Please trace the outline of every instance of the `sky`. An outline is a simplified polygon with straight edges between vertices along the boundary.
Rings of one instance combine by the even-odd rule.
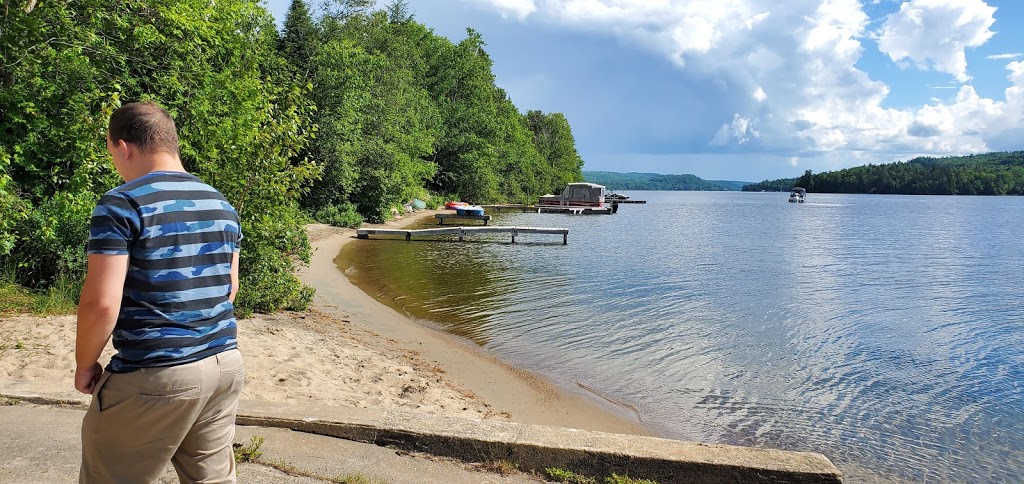
[[[800,176],[806,170],[822,172],[871,163],[886,163],[921,156],[945,156],[1024,149],[1024,0],[408,0],[415,19],[455,42],[465,38],[467,26],[481,33],[498,83],[520,109],[565,113],[587,170],[694,174],[703,178],[748,181]],[[281,25],[290,0],[268,0],[267,6]]]

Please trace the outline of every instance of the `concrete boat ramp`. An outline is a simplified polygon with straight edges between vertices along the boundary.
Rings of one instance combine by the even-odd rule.
[[[699,443],[490,420],[473,419],[397,410],[304,405],[300,406],[243,401],[239,408],[237,442],[245,444],[251,436],[265,436],[267,455],[261,461],[266,468],[240,467],[240,482],[323,482],[333,476],[355,472],[402,483],[536,482],[546,468],[557,468],[588,476],[627,475],[636,479],[652,479],[659,483],[842,483],[841,472],[822,454]],[[80,454],[80,425],[89,397],[68,395],[37,395],[0,393],[0,428],[4,429],[5,445],[0,447],[0,482],[72,482],[76,479]],[[502,462],[519,471],[508,476],[470,471],[468,465]],[[322,479],[298,480],[297,476],[328,476]],[[426,456],[415,461],[408,456]]]

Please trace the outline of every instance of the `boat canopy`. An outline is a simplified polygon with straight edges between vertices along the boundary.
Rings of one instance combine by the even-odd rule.
[[[605,186],[584,182],[567,184],[561,195],[546,195],[540,198],[539,203],[545,205],[603,207],[605,200]]]
[[[799,187],[793,187],[791,191],[791,192],[798,193],[802,195],[805,195],[806,193],[806,189]]]

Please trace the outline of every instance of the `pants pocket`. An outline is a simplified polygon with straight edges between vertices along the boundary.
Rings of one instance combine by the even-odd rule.
[[[168,399],[191,398],[199,396],[200,391],[200,387],[196,386],[189,387],[160,389],[143,389],[138,392],[138,397],[145,399]]]
[[[112,374],[108,371],[104,371],[93,389],[92,396],[93,399],[96,403],[97,409],[101,411],[104,409],[102,395],[102,391],[107,381]]]

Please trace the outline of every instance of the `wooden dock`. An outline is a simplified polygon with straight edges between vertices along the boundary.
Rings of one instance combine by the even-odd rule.
[[[457,235],[460,242],[465,240],[465,236],[473,234],[504,233],[511,234],[512,243],[516,243],[516,236],[522,234],[550,234],[563,236],[563,245],[567,245],[568,228],[522,227],[514,227],[477,226],[473,227],[454,227],[410,230],[400,229],[357,229],[357,238],[366,239],[373,235],[404,236],[405,240],[410,241],[413,236]]]
[[[614,214],[618,209],[612,205],[604,207],[592,207],[557,205],[536,205],[514,204],[503,204],[501,205],[484,205],[481,207],[496,213],[500,213],[503,211],[513,211],[543,213],[564,213],[576,215],[583,214]],[[636,203],[647,203],[645,202],[633,202]]]
[[[587,207],[577,206],[541,205],[537,207],[537,213],[566,213],[574,215],[587,214],[612,214],[616,212],[616,208],[610,207]]]
[[[451,219],[458,220],[482,220],[484,226],[487,226],[492,217],[489,215],[461,215],[450,213],[440,213],[435,215],[439,225],[444,225],[445,220]]]

